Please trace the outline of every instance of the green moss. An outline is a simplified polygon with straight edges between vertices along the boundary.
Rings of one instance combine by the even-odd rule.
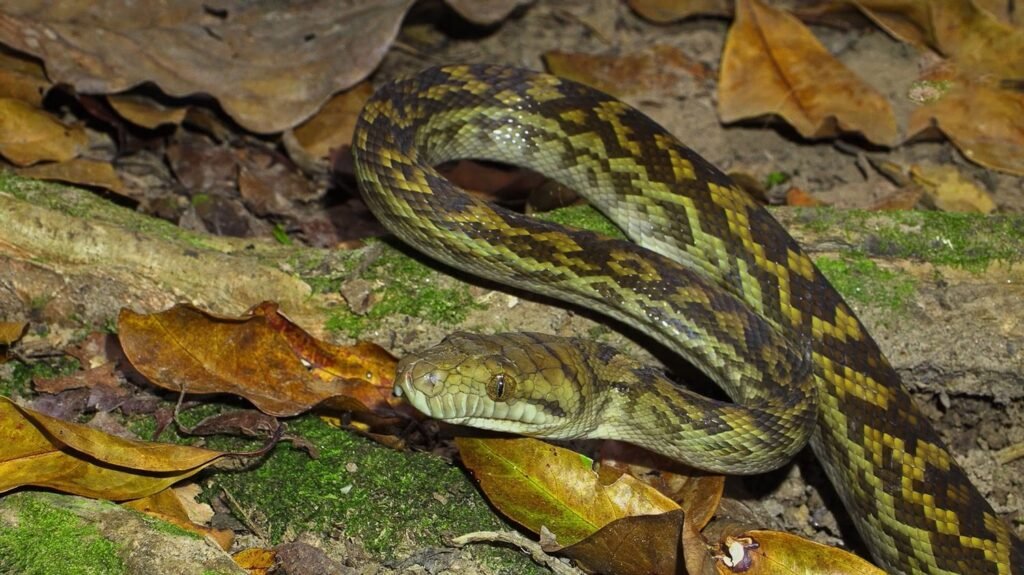
[[[579,205],[554,210],[536,215],[536,217],[552,222],[593,231],[615,238],[625,239],[625,235],[616,225],[597,210],[588,205]]]
[[[19,507],[16,527],[0,527],[0,566],[5,572],[20,573],[26,575],[50,575],[56,573],[68,575],[89,575],[125,573],[125,566],[118,555],[116,546],[102,536],[96,528],[87,524],[70,512],[50,507],[32,498],[26,498]]]
[[[398,314],[421,319],[432,324],[455,325],[463,321],[471,310],[483,307],[474,300],[466,285],[445,278],[434,269],[414,258],[388,245],[380,245],[381,254],[372,261],[359,276],[379,286],[375,292],[378,300],[365,314],[359,315],[346,308],[339,308],[332,311],[324,325],[329,329],[343,332],[353,337],[358,337],[368,328],[383,318]]]
[[[1024,262],[1024,218],[1019,216],[970,214],[924,211],[875,212],[820,208],[798,210],[798,219],[810,229],[819,233],[842,234],[864,252],[873,255],[915,260],[977,272],[981,272],[994,262],[1012,264]]]
[[[205,537],[193,531],[189,531],[171,523],[156,518],[136,510],[126,508],[126,511],[133,513],[144,523],[151,529],[177,537],[184,537],[199,540]]]
[[[401,453],[329,426],[317,417],[305,416],[289,423],[289,432],[303,437],[316,445],[320,452],[316,460],[283,444],[257,469],[235,474],[217,474],[211,477],[212,490],[226,489],[255,522],[266,529],[275,544],[298,533],[309,531],[328,534],[337,529],[358,538],[367,550],[385,560],[392,560],[400,544],[422,548],[443,545],[443,537],[479,530],[491,530],[504,527],[461,471],[436,457],[420,453]],[[528,561],[507,550],[478,548],[491,562],[516,561],[509,573],[534,572]]]
[[[31,383],[34,378],[51,378],[68,375],[81,368],[78,360],[65,356],[61,356],[54,358],[44,359],[30,363],[12,362],[4,366],[4,370],[0,372],[0,395],[11,397],[24,395],[29,392]]]
[[[850,254],[837,257],[820,257],[815,260],[817,266],[841,295],[849,301],[853,301],[894,311],[904,310],[913,297],[916,289],[916,283],[912,277],[906,274],[881,268],[873,261],[862,255]]]

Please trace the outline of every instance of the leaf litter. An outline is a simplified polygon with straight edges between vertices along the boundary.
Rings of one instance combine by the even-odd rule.
[[[324,211],[351,212],[350,205],[325,203],[325,189],[332,164],[344,181],[352,121],[371,88],[364,80],[402,39],[399,25],[411,2],[351,2],[339,9],[315,1],[301,14],[188,3],[141,15],[114,1],[96,4],[73,20],[53,8],[0,10],[0,42],[21,54],[0,53],[0,102],[8,101],[8,123],[0,122],[0,154],[28,176],[65,181],[112,191],[144,209],[197,229],[243,236],[267,236],[272,231],[318,245],[335,245],[363,235],[337,233]],[[857,2],[855,7],[886,32],[927,54],[909,115],[843,64],[828,33],[807,25],[774,4],[753,0],[737,1],[735,15],[718,1],[665,2],[633,0],[628,4],[638,15],[665,26],[680,18],[711,14],[733,18],[721,55],[693,58],[677,42],[612,45],[624,22],[637,29],[647,25],[608,1],[599,15],[578,19],[595,37],[537,45],[549,69],[664,111],[682,83],[697,94],[716,88],[719,119],[745,127],[772,117],[808,139],[858,138],[882,148],[944,135],[973,163],[1020,175],[1019,80],[1014,60],[996,56],[1021,45],[1020,32],[995,3],[951,2],[930,11],[923,2]],[[389,421],[410,419],[388,394],[393,359],[380,350],[359,347],[348,353],[313,337],[280,315],[272,304],[262,304],[245,317],[232,318],[184,307],[148,315],[125,312],[119,336],[150,381],[171,390],[236,394],[274,415],[289,415],[331,403]],[[675,502],[647,520],[625,515],[593,524],[569,553],[581,563],[625,573],[640,565],[660,573],[670,567],[654,563],[673,554],[660,548],[632,567],[620,559],[645,551],[641,534],[672,533],[660,541],[698,547],[707,516],[686,529]],[[978,170],[946,162],[936,167],[910,160],[907,181],[893,196],[869,199],[876,206],[988,212],[1024,204],[972,181]],[[538,14],[564,23],[573,8],[524,7],[518,2],[454,3],[450,5],[467,21],[513,28]],[[37,390],[60,394],[104,387],[122,390],[111,363],[100,363],[70,377],[37,381]],[[212,418],[192,431],[265,431],[272,419],[252,411]],[[811,191],[823,185],[792,169],[796,177],[780,197],[793,206],[822,203]],[[59,83],[72,88],[64,97],[79,98],[88,115],[79,117],[47,107],[42,95]],[[167,204],[139,183],[155,177],[184,192],[189,201]],[[491,501],[507,498],[510,518],[532,497],[490,485],[480,476]],[[104,147],[148,158],[126,177],[124,156],[102,155]],[[105,410],[127,398],[118,392],[104,400],[79,399],[83,409]],[[117,138],[105,142],[86,126],[95,121],[116,123]],[[768,550],[799,555],[804,543],[768,543],[770,538],[756,533]],[[550,447],[525,440],[521,453],[505,456],[504,462]],[[740,155],[738,164],[763,180],[762,164]],[[719,540],[726,556],[748,532]],[[555,469],[556,478],[575,470],[585,479],[592,470],[570,466]],[[255,355],[264,363],[249,367],[231,361]],[[411,51],[418,68],[433,58]],[[81,35],[81,25],[99,26],[97,35]],[[441,40],[441,47],[466,45],[465,40]],[[383,67],[393,71],[404,58],[395,57]],[[487,38],[475,57],[488,58]],[[849,9],[828,3],[822,13]],[[572,513],[592,510],[569,502]],[[233,49],[231,65],[226,64],[225,47]],[[541,520],[551,522],[565,514],[559,511]],[[146,46],[171,46],[175,49],[143,50]],[[166,174],[161,157],[173,168]]]

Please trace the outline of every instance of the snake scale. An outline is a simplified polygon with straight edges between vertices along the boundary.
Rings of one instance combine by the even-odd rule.
[[[617,437],[708,469],[750,474],[781,465],[808,439],[879,566],[894,574],[1024,575],[1024,546],[974,487],[902,385],[900,379],[852,311],[781,226],[723,174],[646,116],[609,95],[558,77],[508,67],[467,65],[433,68],[381,87],[366,105],[356,125],[353,150],[364,201],[393,234],[428,255],[467,272],[594,309],[638,327],[710,375],[736,403],[724,403],[689,394],[608,347],[581,340],[564,347],[550,335],[452,336],[435,351],[404,362],[396,383],[414,405],[426,414],[461,423],[547,437]],[[632,243],[529,218],[471,197],[440,175],[432,166],[463,157],[527,166],[580,192],[624,231]],[[605,378],[612,380],[602,388],[571,382]],[[483,369],[481,388],[470,389],[472,373]]]

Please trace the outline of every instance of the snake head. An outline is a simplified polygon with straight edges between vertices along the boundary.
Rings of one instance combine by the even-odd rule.
[[[439,344],[424,351],[404,357],[399,363],[394,393],[405,397],[418,410],[435,419],[485,429],[552,438],[585,437],[596,424],[587,399],[591,395],[579,387],[590,385],[578,350],[567,344],[575,340],[539,334],[517,333],[486,336],[468,333],[457,333],[449,336]]]

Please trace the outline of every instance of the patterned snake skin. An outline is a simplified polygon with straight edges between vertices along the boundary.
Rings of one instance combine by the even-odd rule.
[[[625,438],[707,468],[749,473],[779,465],[810,436],[810,443],[879,565],[890,573],[942,575],[1024,574],[1024,546],[998,517],[951,456],[860,322],[793,240],[774,220],[720,172],[647,117],[604,93],[552,76],[512,68],[473,65],[435,68],[382,87],[365,107],[353,136],[356,168],[365,200],[387,228],[420,251],[465,271],[592,308],[640,327],[713,377],[737,403],[724,405],[694,396],[678,400],[636,385],[581,393],[617,394],[654,404],[655,438]],[[530,167],[582,193],[621,228],[635,244],[546,223],[498,208],[462,193],[431,167],[459,158],[489,159]],[[466,415],[467,401],[421,397],[413,405],[440,416]],[[669,445],[695,433],[707,438],[680,455]],[[572,411],[551,394],[542,409],[548,417]],[[514,380],[499,378],[487,391],[500,401]],[[545,435],[521,423],[520,432]],[[485,422],[462,417],[470,425],[488,426]],[[711,410],[706,418],[695,414],[698,407]]]

